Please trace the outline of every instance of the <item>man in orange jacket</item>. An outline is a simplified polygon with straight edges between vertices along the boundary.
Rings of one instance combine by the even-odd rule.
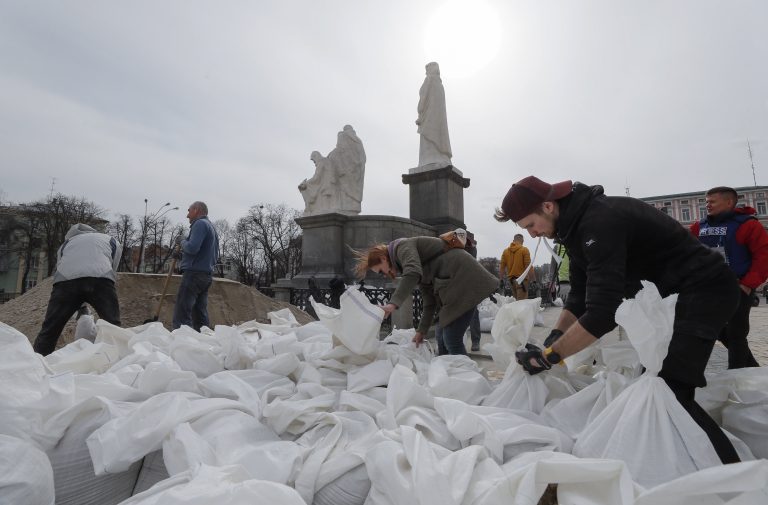
[[[749,349],[747,338],[749,331],[749,315],[752,305],[752,300],[755,289],[768,279],[768,234],[755,216],[756,212],[752,207],[736,207],[738,199],[736,191],[729,187],[715,187],[706,192],[706,202],[707,216],[690,226],[691,233],[705,245],[722,254],[729,267],[737,276],[741,290],[738,309],[717,338],[728,348],[729,369],[760,366]]]
[[[528,249],[523,245],[524,240],[522,234],[516,234],[510,246],[503,251],[501,258],[499,269],[499,278],[503,281],[507,278],[512,288],[512,295],[518,300],[523,300],[528,298],[528,281],[531,277],[532,273],[532,268],[524,280],[520,278],[531,262],[530,253]]]

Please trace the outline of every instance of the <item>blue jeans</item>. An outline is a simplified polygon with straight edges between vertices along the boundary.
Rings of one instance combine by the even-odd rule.
[[[469,326],[476,308],[472,308],[444,327],[438,322],[436,330],[436,338],[438,346],[438,355],[453,354],[467,354],[464,342],[464,334]]]
[[[199,331],[202,326],[209,326],[209,319],[207,310],[208,290],[212,283],[212,277],[211,273],[192,271],[184,271],[177,295],[173,318],[173,329],[176,329],[183,325],[189,326]]]

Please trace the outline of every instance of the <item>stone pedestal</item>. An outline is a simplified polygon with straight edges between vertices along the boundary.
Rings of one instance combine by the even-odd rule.
[[[356,282],[354,271],[354,258],[351,249],[361,250],[377,243],[387,243],[397,238],[425,235],[435,237],[437,233],[434,227],[410,219],[393,216],[375,215],[362,215],[352,216],[335,213],[329,213],[297,218],[296,223],[303,229],[302,248],[302,271],[290,282],[293,287],[306,288],[309,277],[315,277],[319,288],[325,288],[333,277],[341,277],[348,285]],[[384,280],[372,277],[365,282],[380,287],[384,287]]]
[[[463,190],[469,186],[471,180],[463,177],[462,172],[452,166],[431,170],[411,169],[408,174],[402,174],[402,182],[409,186],[410,195],[410,218],[434,227],[439,234],[459,227],[467,229],[464,220]]]

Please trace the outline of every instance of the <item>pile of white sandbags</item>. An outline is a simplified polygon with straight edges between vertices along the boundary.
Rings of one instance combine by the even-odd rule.
[[[342,296],[340,310],[314,304],[321,321],[300,327],[286,310],[271,314],[271,324],[252,323],[197,332],[185,327],[170,333],[157,322],[125,330],[99,320],[95,342],[81,339],[44,358],[33,352],[27,338],[6,325],[0,326],[0,381],[0,503],[53,504],[81,504],[233,504],[238,503],[370,505],[395,504],[536,504],[549,483],[558,484],[558,503],[621,504],[682,503],[764,503],[768,487],[768,461],[758,460],[723,467],[714,459],[701,431],[684,413],[656,374],[664,346],[604,341],[546,373],[530,377],[514,362],[513,353],[528,342],[539,309],[536,300],[501,304],[493,328],[493,359],[508,366],[502,383],[490,383],[474,361],[465,356],[434,357],[428,346],[413,347],[413,330],[398,330],[382,341],[377,337],[383,312],[352,289]],[[764,408],[765,374],[733,371],[703,391],[706,407],[746,443],[738,446],[745,460],[765,450]],[[650,285],[625,310],[627,331],[653,344],[668,334],[670,298],[664,302]],[[651,315],[654,324],[642,323],[642,314]]]

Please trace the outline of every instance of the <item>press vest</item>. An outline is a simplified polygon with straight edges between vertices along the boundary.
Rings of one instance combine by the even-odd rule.
[[[733,272],[740,278],[748,272],[751,265],[751,254],[748,248],[736,241],[736,234],[739,227],[748,220],[756,218],[754,216],[743,214],[734,214],[710,223],[707,217],[700,220],[699,241],[710,248],[721,247],[725,254],[725,261]]]

